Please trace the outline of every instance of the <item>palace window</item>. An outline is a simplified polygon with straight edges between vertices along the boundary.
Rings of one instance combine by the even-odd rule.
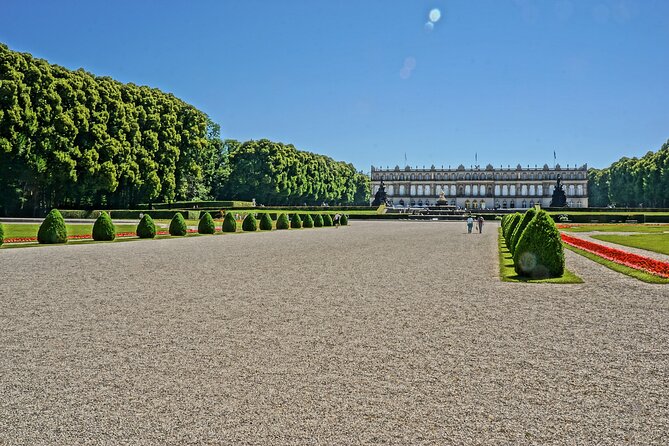
[[[524,199],[522,202],[522,208],[526,208],[527,207],[527,203]]]
[[[531,200],[529,204],[531,206],[529,207],[534,207],[535,204],[533,200]]]
[[[425,185],[425,195],[431,195],[431,189],[430,185]]]
[[[537,194],[535,195],[542,196],[543,196],[543,185],[537,185]]]
[[[521,194],[522,196],[526,196],[527,194],[527,185],[523,184],[521,187]]]
[[[574,185],[569,185],[568,188],[568,195],[573,196],[575,191]]]
[[[450,188],[450,195],[455,196],[456,196],[456,187],[455,185],[451,185]]]
[[[578,196],[582,196],[583,194],[583,185],[578,185],[577,188],[577,194]]]
[[[530,185],[529,188],[529,194],[530,196],[534,196],[535,194],[535,185]]]
[[[485,186],[483,185],[479,185],[479,193],[481,196],[485,196]]]
[[[516,187],[515,185],[511,185],[510,188],[510,195],[515,196],[516,194]]]
[[[423,185],[418,185],[417,188],[417,195],[423,195],[424,190],[423,189]]]
[[[469,209],[470,207],[470,202],[471,201],[467,200],[465,202],[465,209]]]
[[[393,185],[389,185],[388,188],[388,193],[389,195],[393,195],[394,193],[394,187]]]
[[[471,194],[471,189],[470,185],[466,185],[465,188],[465,194],[466,196],[470,196]]]
[[[510,202],[510,208],[515,208],[515,203],[512,199]]]
[[[495,185],[495,196],[497,196],[501,195],[500,189],[501,190],[499,185]]]
[[[508,185],[503,185],[502,188],[502,195],[504,196],[508,196],[509,194]]]
[[[507,208],[507,203],[505,199],[502,203],[502,208],[505,209]]]
[[[405,195],[405,187],[404,185],[400,185],[399,188],[399,195]]]
[[[410,188],[410,195],[416,195],[416,187],[415,185],[411,185]]]

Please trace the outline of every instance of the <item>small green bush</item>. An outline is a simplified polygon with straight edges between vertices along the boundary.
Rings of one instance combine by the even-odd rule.
[[[333,222],[332,218],[330,214],[324,214],[323,217],[323,226],[328,227],[333,226]]]
[[[2,223],[0,221],[0,245],[1,247],[4,242],[4,231]]]
[[[198,224],[198,234],[215,234],[215,224],[214,220],[212,216],[209,212],[203,212]]]
[[[116,235],[115,227],[108,213],[103,211],[102,211],[99,216],[96,220],[93,226],[92,232],[92,236],[94,240],[99,241],[112,241],[115,239]]]
[[[269,231],[273,229],[273,222],[269,214],[270,213],[263,213],[260,220],[260,225],[259,223],[260,230]]]
[[[172,236],[185,236],[187,233],[187,226],[182,214],[177,212],[172,219],[169,226],[169,234]]]
[[[340,223],[343,227],[344,226],[348,225],[348,218],[346,214],[342,214],[340,218]]]
[[[314,227],[322,227],[323,225],[323,218],[321,214],[315,214],[313,218],[314,222]]]
[[[256,218],[255,218],[254,214],[250,213],[245,217],[245,218],[242,223],[242,229],[243,231],[252,232],[257,231],[258,227],[258,223]]]
[[[531,220],[535,217],[537,212],[535,208],[529,208],[522,217],[519,223],[517,224],[515,229],[510,238],[510,242],[508,245],[509,251],[513,254],[518,241],[524,230]]]
[[[279,230],[289,229],[290,225],[288,218],[285,213],[281,213],[278,218],[276,222],[276,229]]]
[[[67,243],[67,233],[65,223],[63,217],[57,209],[52,209],[40,225],[37,236],[39,244],[52,244]]]
[[[136,233],[139,238],[155,238],[156,234],[156,227],[154,222],[150,215],[145,214],[137,226]]]
[[[503,234],[508,247],[508,244],[509,246],[511,236],[517,225],[520,221],[522,217],[522,215],[518,212],[513,214],[510,218],[508,223],[506,227],[506,232]]]
[[[299,229],[302,228],[302,221],[299,215],[299,214],[296,213],[292,216],[290,224],[291,228],[295,229]]]
[[[303,227],[306,228],[313,228],[314,224],[314,222],[310,214],[306,214],[304,217],[303,222]]]
[[[225,232],[237,232],[237,220],[235,220],[235,216],[230,212],[226,212],[225,217],[223,220],[223,226],[221,229]]]
[[[540,210],[532,220],[528,223],[517,244],[513,259],[516,273],[522,276],[539,279],[554,277],[561,277],[564,273],[565,262],[563,246],[559,232],[553,220],[546,211]]]

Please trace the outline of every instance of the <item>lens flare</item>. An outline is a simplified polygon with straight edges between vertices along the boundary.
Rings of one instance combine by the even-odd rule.
[[[441,17],[441,12],[439,9],[435,8],[429,11],[429,18],[430,22],[435,23],[439,21]]]

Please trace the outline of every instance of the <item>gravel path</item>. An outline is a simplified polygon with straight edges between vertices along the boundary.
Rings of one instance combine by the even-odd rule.
[[[0,250],[0,329],[0,445],[149,444],[665,444],[669,434],[669,287],[639,282],[567,251],[568,266],[587,281],[577,285],[503,283],[497,278],[496,224],[487,223],[484,234],[466,234],[464,223],[353,221],[350,227],[120,243]]]
[[[606,246],[630,252],[639,255],[667,262],[669,262],[669,255],[667,255],[639,248],[631,247],[593,238],[592,235],[612,235],[629,236],[642,233],[618,232],[602,232],[598,231],[574,233],[567,231],[562,231],[569,235]]]

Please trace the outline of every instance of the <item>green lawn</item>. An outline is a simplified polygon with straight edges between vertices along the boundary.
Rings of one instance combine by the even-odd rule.
[[[40,225],[36,223],[3,223],[4,233],[4,238],[36,237]],[[67,231],[68,235],[90,235],[92,231],[93,223],[89,225],[85,224],[66,224]],[[116,225],[116,233],[129,232],[135,232],[136,228],[136,225],[129,225]]]
[[[669,225],[665,224],[631,224],[619,223],[621,224],[612,223],[610,224],[584,224],[568,228],[561,229],[562,231],[579,233],[577,232],[591,232],[595,231],[604,232],[628,232],[651,233],[661,233],[666,231],[669,232]]]
[[[621,245],[638,248],[664,254],[669,255],[669,233],[663,234],[655,233],[653,234],[614,235],[596,235],[591,237],[596,239]]]
[[[657,276],[607,260],[599,256],[564,243],[565,248],[583,256],[608,268],[635,278],[644,282],[650,283],[665,284],[669,283],[669,279]]]
[[[563,276],[558,278],[542,279],[541,280],[529,279],[518,275],[515,271],[512,256],[506,245],[505,241],[501,234],[501,229],[499,229],[498,241],[499,253],[500,276],[502,281],[511,282],[547,283],[571,284],[578,283],[583,283],[583,280],[572,272],[565,268]]]

